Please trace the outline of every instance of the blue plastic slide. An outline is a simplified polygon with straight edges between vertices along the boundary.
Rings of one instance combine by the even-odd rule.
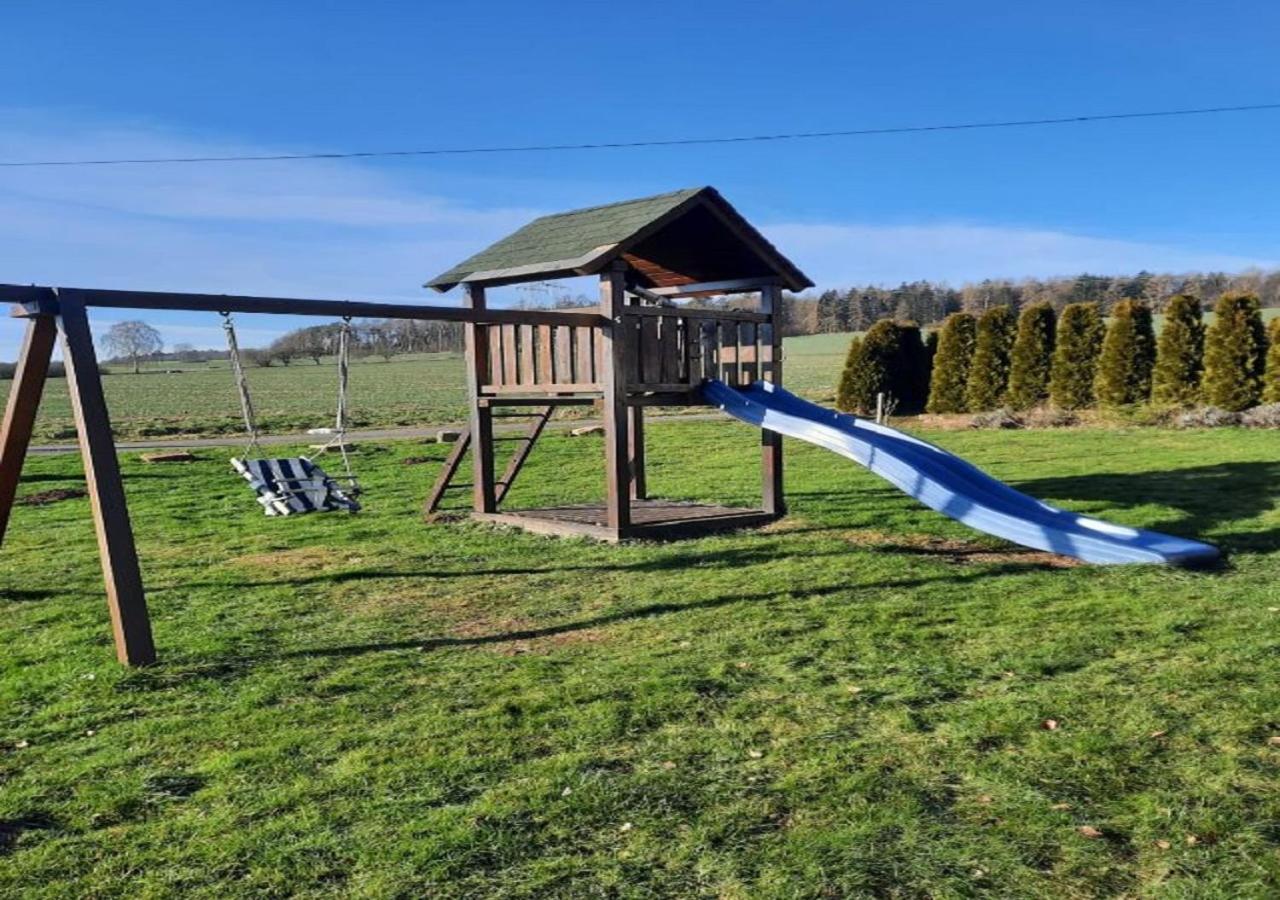
[[[818,445],[855,461],[925,505],[972,528],[1035,549],[1071,556],[1097,564],[1155,563],[1193,566],[1210,564],[1219,558],[1217,547],[1146,530],[1120,526],[1053,507],[1015,490],[946,450],[892,428],[828,410],[763,381],[739,390],[713,379],[702,386],[707,401],[734,417],[753,425]]]

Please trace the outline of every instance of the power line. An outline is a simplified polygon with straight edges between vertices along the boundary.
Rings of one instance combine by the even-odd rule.
[[[1164,118],[1280,109],[1280,103],[1259,104],[1086,115],[1031,119],[767,134],[566,144],[529,145],[316,153],[64,160],[0,161],[2,168],[214,163],[230,162],[319,160],[580,151],[767,142],[881,135],[1010,128],[1150,118]]]

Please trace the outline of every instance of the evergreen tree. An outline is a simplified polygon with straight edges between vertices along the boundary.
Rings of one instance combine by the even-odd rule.
[[[1107,328],[1098,362],[1095,384],[1095,393],[1099,402],[1105,406],[1116,407],[1148,402],[1152,386],[1152,373],[1156,357],[1156,343],[1151,310],[1144,302],[1131,299],[1120,300],[1113,308],[1111,322]]]
[[[1194,404],[1199,398],[1203,365],[1205,331],[1200,300],[1189,295],[1181,294],[1170,299],[1166,308],[1164,322],[1158,341],[1156,363],[1153,374],[1152,400],[1159,404],[1186,406]]]
[[[1271,319],[1268,329],[1268,350],[1265,371],[1265,382],[1263,398],[1264,403],[1280,403],[1280,318]]]
[[[1227,293],[1220,297],[1215,307],[1215,320],[1207,330],[1205,340],[1204,393],[1207,403],[1229,411],[1241,411],[1257,404],[1261,398],[1266,354],[1266,335],[1261,317],[1259,299],[1253,294]]]
[[[1103,322],[1098,304],[1094,302],[1068,304],[1064,309],[1058,323],[1049,387],[1052,403],[1063,409],[1077,409],[1091,405],[1094,400],[1094,378],[1104,333]]]
[[[865,414],[874,413],[878,393],[896,401],[898,412],[918,412],[923,405],[925,385],[923,375],[927,358],[918,324],[882,320],[871,327],[865,336],[852,338],[837,394],[837,407],[844,411]]]
[[[975,350],[967,381],[966,392],[966,405],[970,412],[992,410],[1004,402],[1008,384],[1011,352],[1017,324],[1017,316],[1012,306],[1000,305],[988,309],[978,320]]]
[[[1016,409],[1027,409],[1047,398],[1055,340],[1056,316],[1052,306],[1045,301],[1024,307],[1019,317],[1017,335],[1012,348],[1007,402]]]
[[[953,413],[966,411],[965,392],[976,341],[976,321],[972,315],[958,311],[947,318],[939,335],[937,352],[933,362],[931,384],[926,409],[932,413]]]

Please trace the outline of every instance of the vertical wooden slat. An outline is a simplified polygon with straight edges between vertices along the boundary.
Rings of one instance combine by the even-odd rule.
[[[538,358],[537,371],[535,381],[539,384],[550,384],[554,382],[552,325],[538,325],[536,335]]]
[[[518,384],[517,347],[517,335],[515,325],[505,324],[501,326],[502,352],[503,383],[510,385]]]
[[[760,328],[764,333],[760,336],[762,359],[762,374],[767,372],[770,381],[777,386],[782,386],[782,355],[780,319],[782,315],[780,286],[769,286],[762,290],[760,309],[771,318]],[[768,430],[761,430],[762,467],[762,508],[769,514],[784,515],[786,508],[783,480],[783,444],[781,434]]]
[[[699,338],[703,363],[702,362],[703,377],[709,379],[718,379],[722,376],[718,366],[719,352],[718,354],[719,328],[715,321],[700,320],[698,324]]]
[[[661,382],[661,346],[659,340],[659,327],[658,318],[653,316],[643,316],[639,318],[639,332],[637,336],[639,345],[638,366],[635,381],[648,384]]]
[[[661,347],[659,382],[669,384],[681,382],[680,361],[680,354],[681,350],[679,336],[678,321],[675,316],[662,316],[659,322],[660,330],[659,338]]]
[[[503,377],[502,346],[501,330],[498,326],[490,325],[477,325],[476,331],[483,331],[485,338],[483,343],[487,346],[488,369],[487,376],[482,367],[479,373],[479,383],[500,386],[505,383]]]
[[[698,319],[687,318],[682,321],[684,336],[684,346],[686,357],[686,379],[689,384],[698,385],[702,380],[702,360],[701,333]]]
[[[29,319],[23,343],[12,380],[3,423],[0,427],[0,543],[3,542],[32,433],[40,399],[42,394],[57,333],[56,322],[52,316],[36,316]]]
[[[602,385],[606,451],[606,506],[608,527],[620,532],[630,527],[629,450],[625,367],[628,355],[623,328],[628,318],[622,315],[625,301],[625,262],[618,260],[600,275],[600,304],[602,316],[611,321],[600,329],[600,380]]]
[[[477,512],[491,513],[496,511],[493,444],[492,413],[490,408],[479,403],[479,387],[483,378],[484,359],[489,358],[489,339],[498,338],[505,345],[507,334],[499,334],[497,328],[467,323],[464,329],[466,345],[467,381],[470,410],[471,447],[473,466],[473,509]],[[483,286],[466,284],[464,288],[464,306],[482,311],[487,305]],[[505,379],[505,350],[504,359],[493,374],[495,382],[499,381],[499,372],[504,373],[501,377]]]
[[[739,344],[740,350],[741,376],[743,384],[750,384],[759,379],[759,368],[757,350],[757,328],[755,323],[744,323],[740,324],[739,333],[740,340]]]
[[[62,301],[57,322],[62,335],[67,383],[75,418],[89,496],[94,517],[118,660],[128,665],[147,665],[155,662],[155,648],[133,534],[90,329],[83,303]]]
[[[534,344],[534,327],[530,324],[521,324],[519,328],[519,346],[518,350],[519,366],[519,383],[523,385],[533,385],[536,381],[535,365],[536,361],[536,350]]]
[[[595,361],[597,350],[594,345],[598,336],[598,331],[588,326],[574,327],[574,336],[576,348],[576,361],[574,380],[579,383],[595,383],[599,381]]]
[[[720,345],[722,380],[727,384],[735,386],[739,385],[738,328],[738,322],[734,320],[721,322],[720,335]]]
[[[568,384],[573,382],[573,367],[572,328],[565,325],[554,326],[555,344],[555,370],[553,380],[558,383]]]

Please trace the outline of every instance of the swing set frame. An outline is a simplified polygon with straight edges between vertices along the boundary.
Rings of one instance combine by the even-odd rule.
[[[669,539],[769,523],[784,513],[782,436],[761,429],[761,504],[756,509],[651,499],[646,477],[644,411],[648,407],[706,405],[701,386],[708,378],[739,386],[763,379],[782,385],[782,289],[802,290],[813,283],[740,216],[713,188],[705,187],[541,218],[427,284],[439,292],[462,286],[463,307],[229,295],[0,285],[0,303],[12,304],[12,315],[28,323],[0,431],[0,543],[6,532],[56,341],[60,340],[98,544],[117,657],[125,665],[148,665],[157,657],[130,516],[88,317],[91,308],[385,319],[428,320],[464,323],[469,423],[466,439],[454,448],[426,503],[433,512],[470,451],[472,517],[544,534],[583,535],[611,542],[631,538]],[[591,404],[600,407],[604,433],[605,495],[602,503],[539,509],[499,510],[501,503],[555,407]],[[599,277],[599,304],[591,308],[543,310],[488,308],[485,288],[584,274]],[[494,416],[531,414],[533,421],[501,476],[495,470]],[[750,294],[752,308],[690,307],[677,300]]]

